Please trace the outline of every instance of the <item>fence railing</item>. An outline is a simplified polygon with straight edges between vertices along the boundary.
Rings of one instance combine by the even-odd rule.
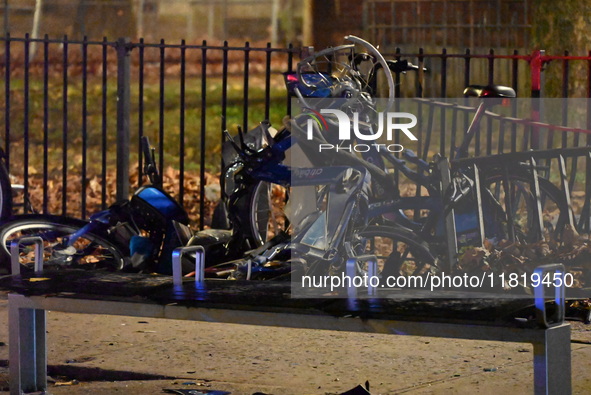
[[[201,45],[158,43],[131,42],[127,40],[107,41],[31,39],[4,37],[2,60],[3,80],[4,147],[10,171],[24,180],[25,194],[29,194],[31,178],[41,176],[41,212],[85,217],[91,212],[110,203],[108,193],[112,168],[116,174],[116,200],[128,197],[130,167],[137,163],[139,172],[138,185],[142,182],[142,161],[139,139],[146,134],[158,149],[159,167],[164,170],[170,165],[178,170],[178,182],[174,193],[180,202],[185,202],[185,171],[188,167],[198,173],[199,196],[191,200],[198,205],[199,226],[204,227],[206,173],[219,171],[222,130],[238,125],[247,130],[250,123],[288,114],[290,103],[284,90],[282,73],[291,70],[300,50],[291,47],[280,49],[267,45],[259,47],[245,43],[243,47],[209,45],[204,41]],[[76,198],[69,190],[79,181],[81,194]],[[88,197],[95,192],[101,197],[89,206]],[[30,51],[34,44],[37,52]]]
[[[40,212],[83,217],[129,195],[130,186],[142,184],[142,159],[139,144],[141,136],[148,136],[157,148],[159,167],[172,175],[175,182],[169,188],[203,229],[210,206],[206,199],[207,186],[220,170],[222,131],[240,126],[246,131],[264,119],[280,125],[283,117],[291,112],[289,99],[285,91],[282,73],[293,69],[303,53],[309,53],[312,48],[272,48],[270,44],[220,45],[158,42],[103,41],[18,38],[7,36],[0,39],[1,96],[4,145],[10,172],[24,182],[26,194],[39,196],[36,207]],[[498,55],[492,50],[486,54],[474,54],[469,51],[461,54],[429,53],[420,50],[416,53],[393,52],[389,57],[407,59],[427,68],[428,72],[410,73],[396,77],[398,97],[433,98],[460,97],[465,85],[495,83],[514,87],[520,97],[589,97],[591,90],[591,56],[547,56],[541,50],[528,54]],[[440,137],[422,141],[421,157],[435,150],[449,154],[457,143],[453,133],[466,129],[471,109],[461,98],[456,106],[442,111],[433,103],[422,103],[419,116],[424,138],[438,132]],[[492,134],[486,134],[474,153],[480,155],[524,149],[523,142],[514,137],[504,144],[489,144]],[[513,130],[506,120],[492,120],[486,125],[491,130]],[[563,148],[584,144],[578,138],[561,139]],[[544,115],[532,110],[531,121],[544,122]],[[568,127],[567,111],[561,109],[563,116],[558,125]],[[447,125],[453,126],[437,129],[433,125]]]

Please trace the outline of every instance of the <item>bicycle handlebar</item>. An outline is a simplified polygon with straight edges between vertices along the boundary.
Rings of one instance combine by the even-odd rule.
[[[154,185],[160,186],[162,181],[156,164],[155,157],[155,150],[150,144],[148,136],[142,136],[141,141],[142,150],[145,162],[144,165],[144,172],[148,177],[151,183]]]
[[[429,70],[424,67],[422,68],[417,65],[415,65],[407,60],[387,60],[388,68],[393,72],[398,74],[403,73],[407,71],[417,71],[421,70],[425,72]]]

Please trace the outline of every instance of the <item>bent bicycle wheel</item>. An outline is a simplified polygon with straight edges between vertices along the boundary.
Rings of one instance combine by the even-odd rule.
[[[55,269],[61,268],[103,269],[112,271],[122,269],[124,265],[124,258],[129,255],[127,246],[122,245],[108,240],[108,235],[100,231],[85,234],[76,240],[70,248],[65,246],[66,239],[88,223],[83,221],[64,217],[44,215],[24,215],[13,219],[0,225],[0,265],[9,270],[11,263],[11,242],[20,238],[38,236],[43,240],[43,257],[44,267]],[[33,269],[35,259],[33,245],[20,245],[19,250],[19,262],[25,270]]]

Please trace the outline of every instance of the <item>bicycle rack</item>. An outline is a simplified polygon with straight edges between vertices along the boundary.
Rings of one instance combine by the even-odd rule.
[[[450,209],[445,218],[445,225],[447,242],[448,262],[448,271],[450,272],[456,266],[458,253],[456,228],[455,219],[455,213],[453,209]],[[451,183],[450,163],[448,158],[442,156],[437,163],[437,166],[441,176],[442,191],[446,191]]]
[[[474,187],[476,195],[477,209],[477,213],[478,227],[480,239],[480,245],[484,248],[485,234],[484,217],[482,203],[482,192],[480,178],[480,170],[475,163],[473,167],[475,185]]]
[[[540,175],[540,163],[549,169],[551,160],[557,160],[557,168],[560,175],[559,187],[564,204],[569,208],[566,214],[566,223],[581,232],[589,232],[591,228],[591,146],[571,148],[559,148],[540,151],[533,151],[515,152],[472,158],[459,159],[452,162],[457,166],[477,165],[482,169],[494,166],[500,166],[507,177],[510,171],[509,164],[520,162],[529,162],[532,173],[531,181],[532,191],[536,196],[536,216],[534,225],[538,240],[542,238],[544,229],[542,211],[542,207],[539,178],[547,178]],[[571,203],[571,188],[567,174],[566,162],[569,157],[575,162],[580,157],[584,157],[586,161],[585,194],[585,201],[581,212],[580,219],[576,222]],[[506,194],[504,202],[508,212],[512,206],[511,197]],[[508,218],[509,223],[513,218]],[[573,177],[571,173],[571,183]]]
[[[195,282],[200,282],[204,281],[204,273],[205,251],[202,246],[187,246],[185,247],[180,247],[175,249],[172,254],[173,282],[174,286],[178,286],[182,285],[182,256],[191,252],[196,252],[195,267]]]
[[[35,244],[34,255],[34,272],[41,272],[43,269],[43,239],[38,236],[31,236],[29,237],[25,237],[18,239],[12,240],[10,244],[11,262],[11,271],[14,276],[20,274],[21,265],[20,264],[20,256],[19,249],[21,245],[28,245]]]
[[[565,290],[564,277],[565,269],[562,264],[548,264],[537,267],[533,273],[538,275],[540,280],[538,286],[534,288],[535,303],[536,309],[536,318],[539,325],[543,328],[547,328],[562,324],[565,318]],[[553,272],[552,281],[554,289],[554,300],[556,308],[552,315],[548,317],[548,312],[546,306],[546,295],[543,278]],[[555,285],[558,279],[561,281],[560,286]]]
[[[568,218],[568,222],[575,230],[575,226],[574,215],[572,209],[570,190],[567,177],[566,170],[565,158],[562,154],[558,156],[559,161],[559,165],[561,180],[561,187],[565,199],[566,205],[569,209],[567,211]]]
[[[537,169],[537,164],[535,158],[532,156],[530,159],[530,165],[532,177],[532,183],[534,190],[534,195],[536,200],[535,207],[535,223],[537,240],[542,240],[544,236],[544,231],[543,218],[542,207],[541,194],[539,184],[539,177]]]
[[[359,277],[357,269],[359,263],[365,263],[368,265],[367,276],[367,290],[368,296],[375,296],[377,293],[377,287],[372,286],[370,279],[377,278],[378,274],[377,265],[377,257],[374,255],[364,255],[350,258],[346,261],[346,275],[350,280],[350,281],[347,287],[347,293],[349,298],[357,298],[357,288],[354,284],[353,278]]]
[[[585,233],[591,233],[591,152],[587,152],[586,156],[585,171],[585,201],[581,212],[581,216],[579,221],[577,225],[579,230]],[[573,176],[575,178],[576,172],[571,171],[571,184],[574,183]],[[572,162],[576,163],[575,161]]]
[[[536,234],[536,239],[541,241],[544,237],[544,226],[543,221],[542,198],[539,183],[540,176],[538,171],[537,158],[542,161],[549,161],[554,158],[558,160],[558,167],[560,174],[560,191],[562,192],[565,204],[568,208],[567,213],[567,222],[576,230],[574,215],[572,209],[570,190],[566,169],[566,162],[565,158],[568,153],[575,157],[581,155],[575,151],[560,153],[559,149],[554,151],[540,152],[530,152],[528,157],[523,158],[529,161],[532,176],[531,181],[534,195],[536,200],[535,205],[535,221],[534,225]],[[520,158],[522,153],[515,153],[511,154],[506,154],[501,157],[509,159],[501,165],[505,176],[504,182],[505,184],[510,170],[506,163],[511,163]],[[507,212],[512,212],[513,203],[511,194],[505,193],[505,204]],[[513,218],[509,215],[507,219],[509,227],[509,236],[512,241],[516,240],[513,230]],[[505,190],[508,190],[508,185],[505,185]]]

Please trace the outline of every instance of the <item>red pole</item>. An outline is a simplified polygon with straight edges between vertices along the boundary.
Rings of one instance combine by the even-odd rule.
[[[534,122],[540,121],[540,104],[539,100],[541,96],[541,76],[544,60],[545,50],[537,50],[532,53],[530,60],[531,94],[532,101],[531,118]],[[539,148],[539,131],[536,126],[532,126],[530,144],[530,148],[535,150]]]
[[[536,50],[531,54],[530,59],[530,65],[531,87],[531,98],[539,98],[541,91],[541,75],[543,64],[544,50]]]

